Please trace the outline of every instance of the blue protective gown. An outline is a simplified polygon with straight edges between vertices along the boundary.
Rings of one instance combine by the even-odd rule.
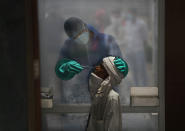
[[[111,56],[117,56],[122,58],[121,50],[113,37],[109,35],[98,32],[95,28],[90,25],[87,25],[89,30],[93,32],[93,37],[89,42],[87,48],[82,47],[82,46],[77,44],[74,40],[70,39],[67,39],[61,49],[59,59],[60,60],[63,58],[65,58],[77,61],[79,63],[83,66],[88,66],[88,68],[86,68],[76,75],[71,79],[66,81],[63,80],[62,83],[63,92],[61,96],[62,96],[61,102],[64,103],[89,103],[90,101],[90,97],[88,91],[88,77],[92,69],[95,65],[99,64],[104,57]]]

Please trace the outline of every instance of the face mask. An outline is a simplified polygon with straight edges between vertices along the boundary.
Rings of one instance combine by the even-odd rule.
[[[89,32],[85,32],[83,33],[79,36],[77,36],[79,37],[74,40],[77,42],[77,43],[86,45],[88,43],[89,39]]]

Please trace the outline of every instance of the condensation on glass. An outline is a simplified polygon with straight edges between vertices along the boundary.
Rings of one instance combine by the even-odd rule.
[[[87,123],[88,115],[89,114],[83,113],[79,114],[77,113],[75,114],[64,114],[66,115],[50,114],[44,115],[44,117],[42,119],[44,125],[42,129],[44,131],[84,131]],[[122,130],[125,131],[158,131],[158,114],[156,113],[123,113],[122,116]]]
[[[63,28],[64,20],[72,16],[78,17],[95,27],[100,32],[112,35],[118,44],[122,52],[123,58],[128,62],[129,68],[128,76],[123,80],[117,90],[119,93],[122,105],[130,105],[130,87],[148,87],[157,86],[158,82],[157,79],[157,55],[158,51],[157,42],[158,37],[157,32],[158,25],[157,20],[158,15],[157,8],[157,0],[74,0],[39,0],[38,4],[39,14],[39,28],[40,50],[41,76],[41,88],[47,88],[45,87],[53,88],[54,92],[54,103],[57,104],[90,103],[89,91],[83,83],[78,83],[78,77],[73,78],[71,82],[63,81],[56,77],[54,69],[59,57],[60,50],[67,38]],[[43,127],[48,127],[48,130],[60,130],[66,126],[66,130],[68,131],[65,119],[69,119],[71,126],[75,126],[79,125],[79,130],[83,129],[84,123],[87,119],[86,115],[77,115],[71,116],[67,114],[62,115],[46,115],[44,121]],[[127,129],[129,131],[133,131],[137,129],[137,126],[141,126],[143,121],[143,127],[140,128],[144,130],[144,128],[152,130],[158,129],[154,123],[157,119],[152,117],[151,113],[146,114],[138,114],[137,119],[134,119],[135,115],[129,114],[123,114],[123,129]],[[151,124],[145,125],[145,121]],[[81,121],[75,120],[79,117]],[[132,125],[134,127],[128,127]],[[149,128],[148,125],[152,125]],[[145,119],[146,116],[148,120]],[[57,122],[52,122],[53,120]]]

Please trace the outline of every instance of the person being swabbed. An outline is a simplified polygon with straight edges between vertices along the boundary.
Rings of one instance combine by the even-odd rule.
[[[98,32],[94,27],[84,22],[80,19],[75,17],[69,17],[64,23],[64,29],[66,33],[69,38],[65,42],[61,49],[59,59],[56,65],[55,70],[57,76],[65,82],[67,81],[72,81],[76,80],[74,89],[78,88],[75,93],[79,91],[79,93],[81,88],[88,88],[90,92],[91,100],[91,107],[87,124],[86,129],[88,131],[121,131],[122,127],[120,106],[119,95],[114,89],[128,73],[128,67],[127,63],[123,60],[121,52],[119,47],[115,40],[112,36]],[[68,86],[72,86],[71,82],[70,82]]]

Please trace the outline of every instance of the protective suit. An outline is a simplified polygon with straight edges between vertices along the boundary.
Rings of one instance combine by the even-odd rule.
[[[89,81],[89,85],[92,103],[90,113],[89,119],[87,127],[87,131],[121,131],[122,129],[121,109],[120,103],[119,94],[115,92],[112,88],[120,83],[123,77],[124,77],[122,73],[115,67],[114,62],[114,57],[107,57],[103,59],[103,65],[105,69],[105,70],[108,74],[106,78],[104,79],[97,75],[93,72],[91,73]]]
[[[122,55],[120,49],[115,40],[112,36],[100,33],[93,27],[91,25],[87,25],[88,29],[94,33],[93,37],[90,41],[88,45],[88,47],[84,48],[80,45],[76,44],[72,39],[67,39],[62,47],[60,52],[59,61],[64,58],[74,60],[81,64],[81,65],[87,67],[84,69],[78,74],[68,81],[64,81],[63,79],[61,87],[62,89],[61,100],[56,100],[61,102],[59,103],[88,103],[90,102],[90,98],[88,88],[88,83],[89,75],[94,66],[98,64],[104,57],[111,56],[117,56],[121,58],[122,58]]]

